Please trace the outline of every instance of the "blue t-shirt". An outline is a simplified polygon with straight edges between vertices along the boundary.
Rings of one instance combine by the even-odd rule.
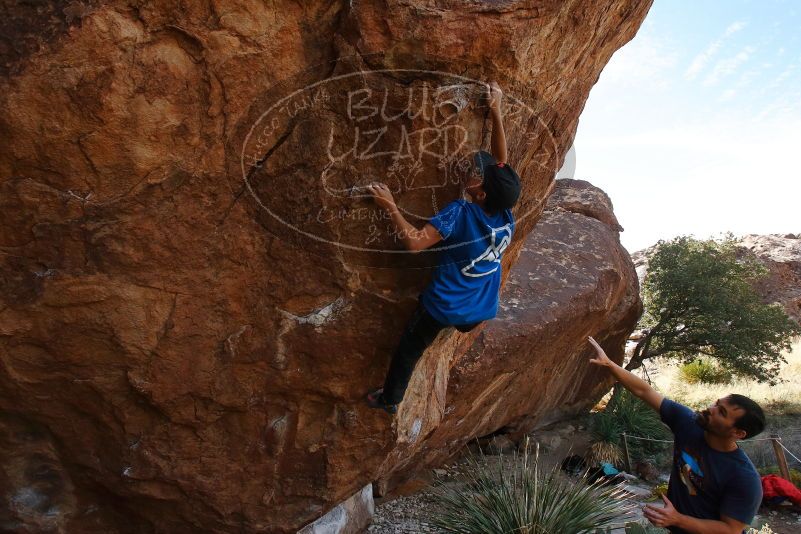
[[[447,325],[461,325],[481,322],[496,316],[501,278],[501,256],[511,240],[514,227],[514,219],[510,210],[505,210],[493,216],[486,214],[480,206],[461,199],[449,204],[429,221],[440,233],[442,241],[436,245],[440,248],[438,264],[431,282],[421,294],[421,303],[436,320]]]
[[[689,408],[669,399],[663,399],[660,408],[661,417],[674,433],[674,456],[668,491],[668,498],[680,513],[701,519],[719,520],[724,515],[747,524],[751,523],[762,501],[762,489],[760,475],[746,454],[739,448],[730,452],[723,452],[712,449],[704,440],[704,431],[696,422],[696,413]],[[670,527],[672,533],[684,533],[682,529]]]

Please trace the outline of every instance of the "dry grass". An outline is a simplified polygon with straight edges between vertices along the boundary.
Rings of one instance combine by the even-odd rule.
[[[614,465],[621,465],[622,461],[622,452],[619,446],[613,443],[603,442],[595,442],[590,447],[586,458],[589,465],[596,465],[600,463],[608,463]]]
[[[787,360],[780,373],[783,382],[775,386],[759,383],[749,380],[736,379],[729,384],[687,384],[681,380],[678,365],[673,363],[658,363],[649,367],[649,374],[655,386],[667,396],[696,409],[707,406],[716,400],[730,393],[737,393],[748,396],[758,402],[772,414],[793,415],[801,415],[801,340],[797,340],[789,353],[784,354]]]

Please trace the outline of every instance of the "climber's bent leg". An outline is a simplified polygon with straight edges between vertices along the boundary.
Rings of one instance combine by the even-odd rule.
[[[417,308],[407,324],[397,348],[393,356],[383,389],[382,400],[388,404],[396,404],[401,402],[416,364],[428,346],[432,344],[438,333],[447,326],[440,323],[427,312],[422,304],[418,304]]]

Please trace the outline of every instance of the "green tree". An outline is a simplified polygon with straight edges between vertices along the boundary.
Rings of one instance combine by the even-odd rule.
[[[684,235],[667,242],[660,241],[650,258],[646,277],[643,284],[643,299],[645,312],[639,324],[646,336],[639,340],[627,369],[638,369],[646,359],[659,356],[681,358],[686,364],[702,354],[716,359],[723,368],[736,375],[750,377],[760,381],[775,383],[781,364],[786,362],[780,352],[789,349],[792,338],[801,335],[801,328],[789,318],[780,305],[764,305],[754,287],[754,282],[767,274],[767,269],[752,255],[738,254],[735,238],[730,235],[720,241],[695,239]]]

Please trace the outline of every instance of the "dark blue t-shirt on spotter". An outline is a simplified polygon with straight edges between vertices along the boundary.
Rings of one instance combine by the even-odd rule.
[[[740,448],[730,452],[723,452],[712,449],[704,440],[704,431],[696,422],[696,413],[689,408],[669,399],[663,399],[660,408],[661,417],[674,433],[674,456],[667,497],[680,513],[701,519],[720,520],[724,515],[747,524],[751,523],[762,501],[761,477],[748,457]],[[684,533],[682,529],[670,527],[672,533]]]
[[[489,215],[479,206],[465,200],[457,200],[449,204],[429,221],[440,233],[442,240],[437,246],[440,250],[438,264],[431,282],[421,295],[421,302],[434,319],[446,325],[459,325],[476,323],[496,317],[501,277],[501,256],[511,240],[514,229],[514,219],[510,210],[505,210],[495,215]]]

